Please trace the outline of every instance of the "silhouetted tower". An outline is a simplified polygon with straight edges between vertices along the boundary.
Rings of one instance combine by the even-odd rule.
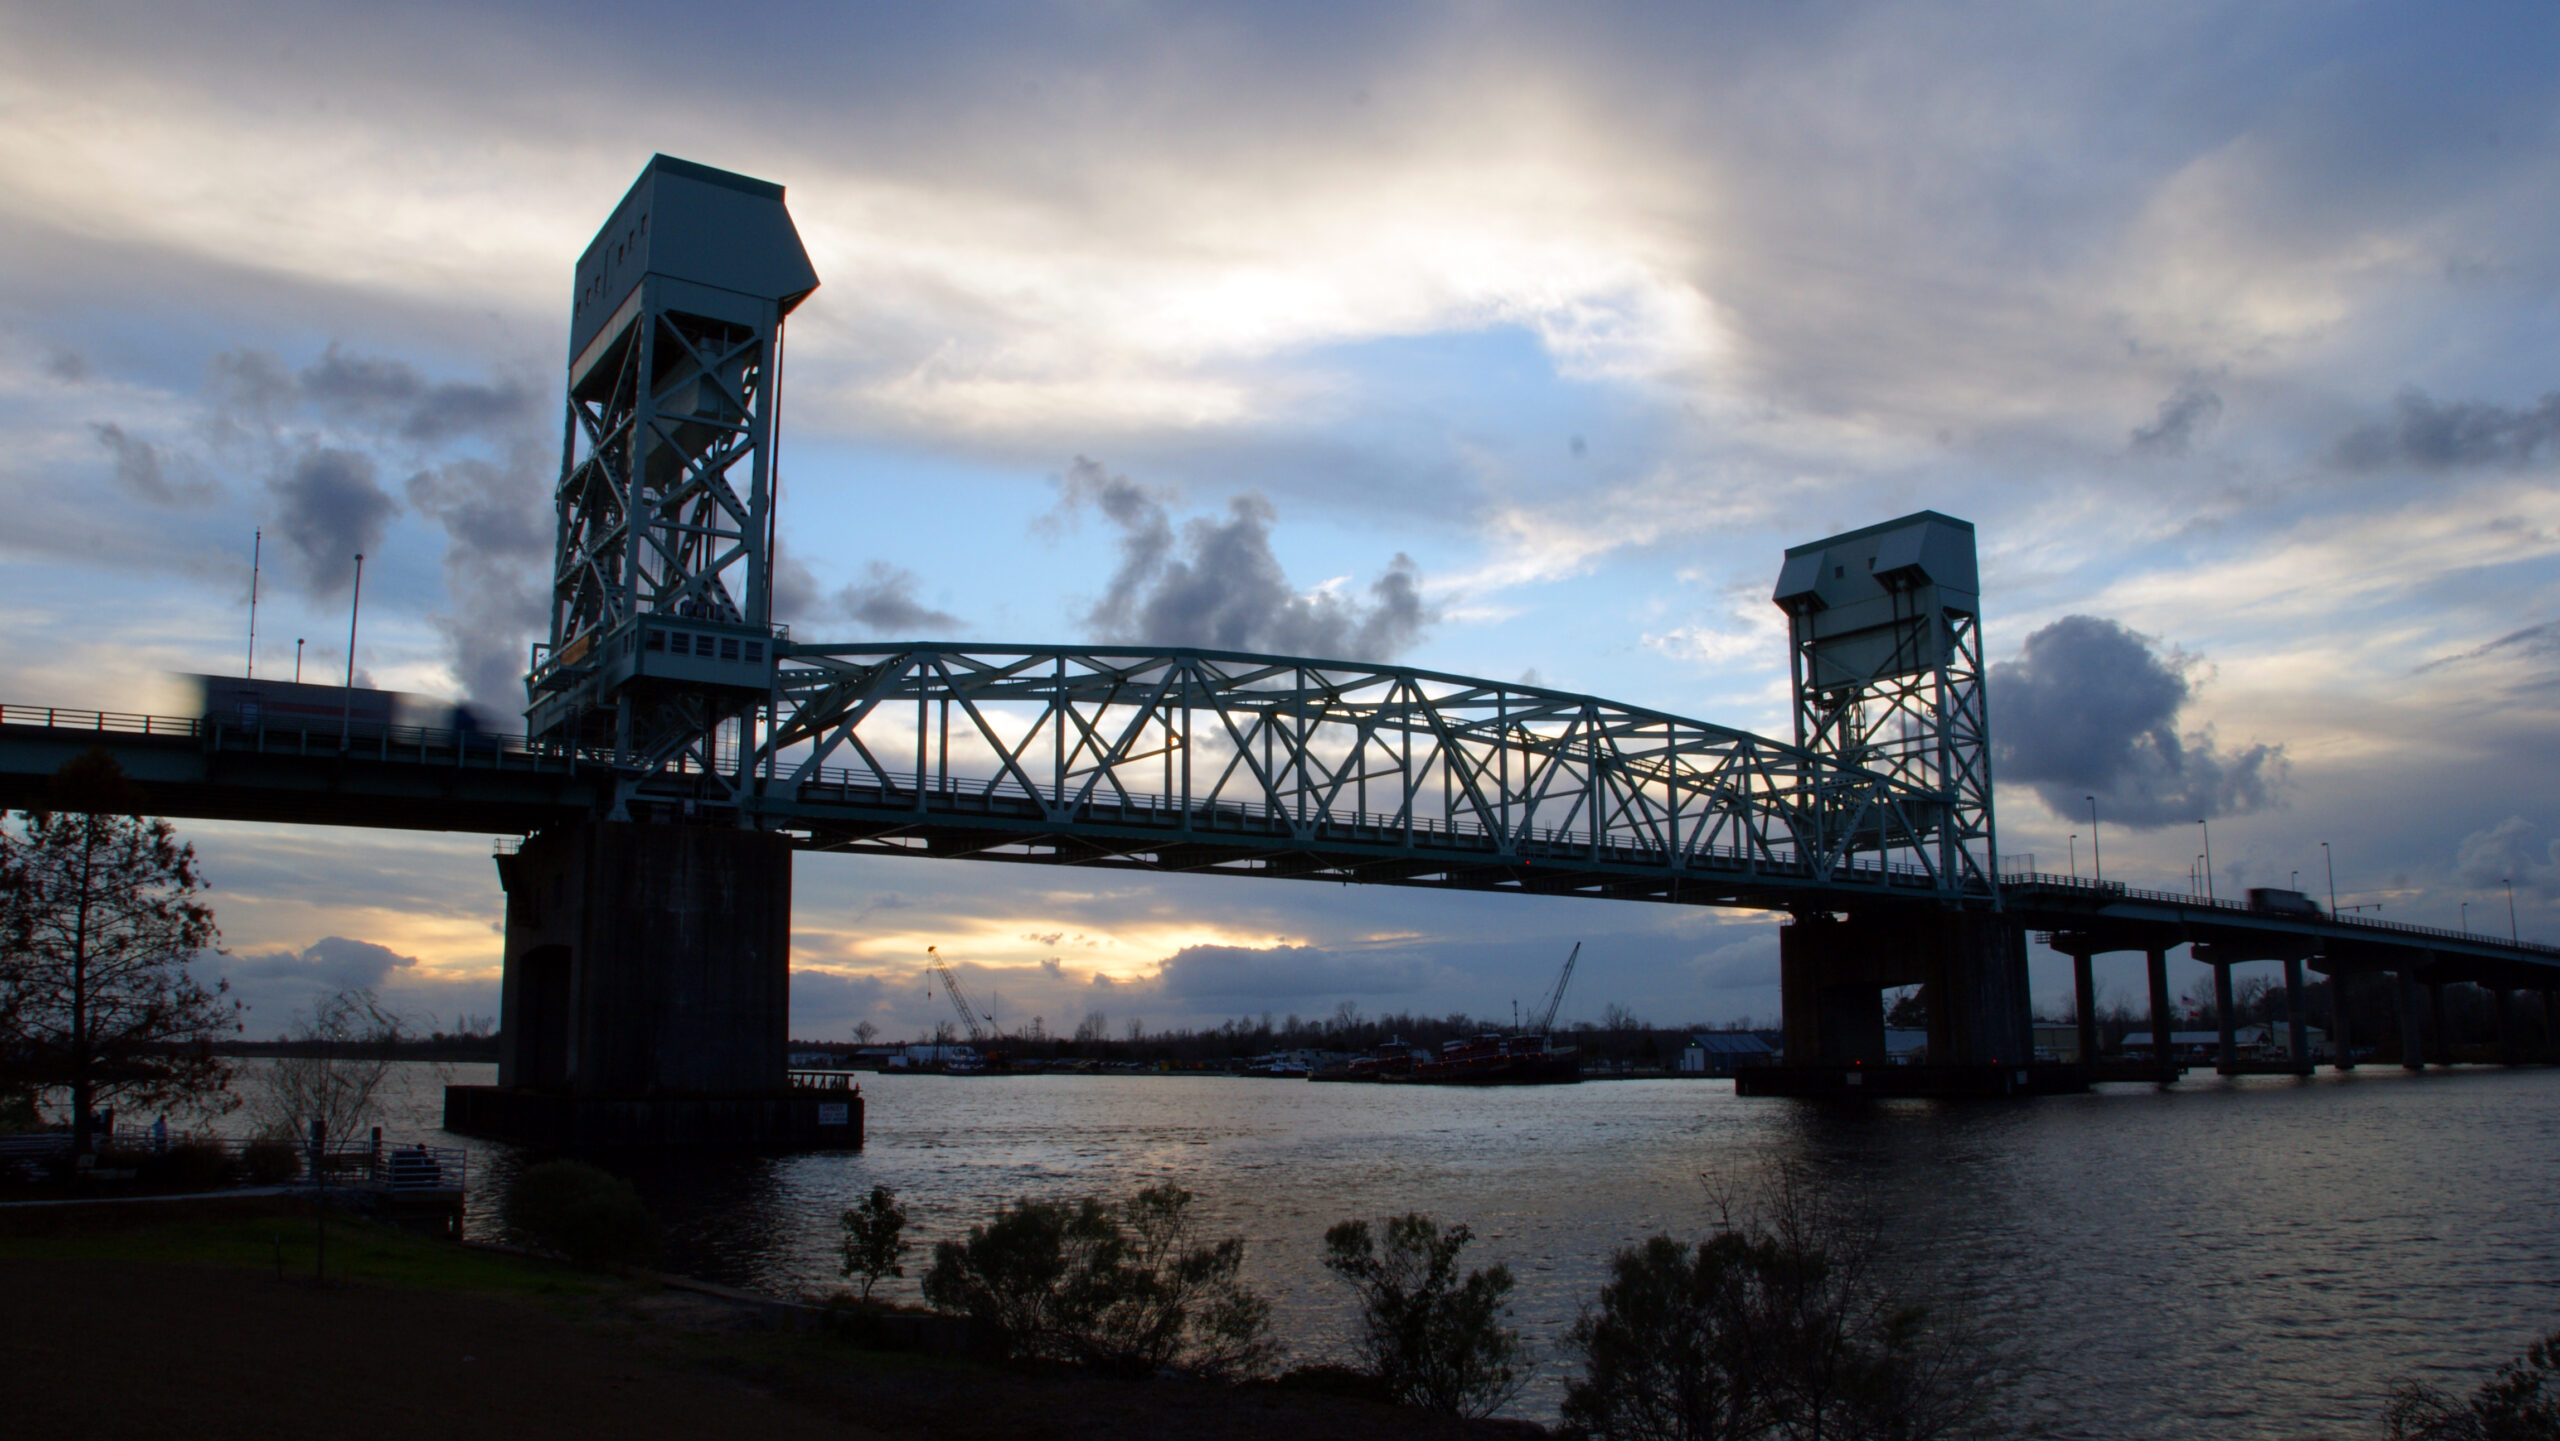
[[[1997,896],[1989,733],[1980,632],[1978,572],[1972,524],[1930,511],[1921,512],[1788,549],[1773,599],[1789,615],[1796,737],[1798,745],[1893,777],[1934,797],[1935,815],[1909,817],[1936,836],[1931,854],[1908,856],[1955,885]],[[1806,839],[1818,848],[1871,821],[1849,807],[1817,806],[1813,812],[1823,833]]]
[[[745,764],[741,730],[771,693],[777,636],[770,610],[773,515],[773,456],[784,319],[819,283],[776,185],[658,154],[645,168],[576,267],[549,642],[536,646],[528,682],[528,731],[538,741],[610,747],[623,777],[616,813],[650,780],[680,767],[693,787],[735,788]]]

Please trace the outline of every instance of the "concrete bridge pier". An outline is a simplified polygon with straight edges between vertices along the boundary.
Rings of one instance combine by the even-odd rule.
[[[2428,1013],[2429,1059],[2437,1066],[2450,1067],[2453,1063],[2446,1003],[2446,987],[2442,981],[2429,981],[2426,987],[2428,998]]]
[[[2330,971],[2333,1060],[2333,1071],[2348,1072],[2356,1069],[2351,1028],[2351,998],[2349,992],[2353,972],[2344,969]]]
[[[2077,1062],[2085,1066],[2095,1063],[2099,1053],[2099,1038],[2092,956],[2087,950],[2073,951],[2077,1028]]]
[[[2287,995],[2288,1057],[2296,1075],[2311,1075],[2314,1069],[2310,1058],[2307,1034],[2307,999],[2304,992],[2305,970],[2302,958],[2287,958],[2284,971]]]
[[[2240,1069],[2237,1050],[2231,966],[2228,962],[2216,962],[2213,967],[2215,981],[2218,1024],[2218,1050],[2217,1073],[2226,1076],[2238,1074]]]
[[[1736,1085],[1746,1094],[2014,1094],[2085,1086],[2076,1069],[2034,1066],[2025,931],[2003,913],[1913,907],[1850,913],[1801,915],[1779,933],[1787,1064],[1745,1072]],[[1888,1066],[1880,992],[1906,984],[1921,986],[1929,1017],[1928,1061],[1923,1066]]]
[[[2546,988],[2542,991],[2545,1019],[2545,1040],[2548,1057],[2553,1063],[2560,1063],[2560,988]]]
[[[2395,973],[2398,1017],[2401,1031],[2402,1067],[2411,1071],[2422,1071],[2426,1065],[2423,1026],[2420,1011],[2420,985],[2413,971],[2404,968]]]
[[[2152,946],[2146,949],[2151,1026],[2154,1039],[2153,1058],[2163,1084],[2173,1083],[2181,1073],[2173,1052],[2172,1036],[2174,1025],[2167,975],[2167,947]]]
[[[782,836],[727,827],[581,820],[544,830],[497,860],[508,903],[497,1086],[448,1088],[447,1127],[551,1148],[628,1144],[859,1145],[857,1098],[793,1091],[786,1068],[792,851]]]

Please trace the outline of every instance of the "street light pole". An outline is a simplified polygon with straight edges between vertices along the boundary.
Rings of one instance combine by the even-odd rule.
[[[2502,885],[2506,888],[2508,908],[2510,912],[2511,932],[2511,944],[2521,944],[2518,930],[2513,895],[2511,878],[2502,878]]]
[[[350,637],[344,687],[342,694],[342,726],[341,745],[342,751],[347,747],[351,731],[352,684],[356,647],[357,625],[360,612],[361,574],[364,557],[361,552],[354,555],[354,576],[351,596]]]
[[[2090,808],[2092,831],[2093,859],[2093,880],[2103,881],[2103,871],[2099,837],[2097,805],[2093,794],[2086,797]]]
[[[2076,832],[2070,835],[2071,872],[2073,879],[2077,879],[2076,858]]]
[[[2209,903],[2215,900],[2214,885],[2210,852],[2210,841],[2209,820],[2200,817],[2198,824],[2203,830],[2203,838],[2205,849],[2203,854],[2205,886]]]
[[[2467,910],[2469,902],[2465,900],[2460,903],[2460,927],[2464,936],[2468,937],[2467,916]]]
[[[2329,842],[2323,841],[2321,847],[2324,853],[2324,865],[2327,871],[2328,885],[2331,902],[2330,910],[2333,917],[2337,914],[2337,903],[2334,876],[2334,862]]]

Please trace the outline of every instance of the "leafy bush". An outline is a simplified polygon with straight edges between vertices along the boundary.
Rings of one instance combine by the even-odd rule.
[[[1411,1213],[1385,1221],[1383,1249],[1365,1220],[1344,1221],[1327,1230],[1325,1265],[1360,1294],[1363,1326],[1357,1346],[1365,1367],[1396,1401],[1462,1416],[1486,1416],[1514,1397],[1526,1382],[1514,1364],[1524,1359],[1518,1332],[1503,1324],[1514,1282],[1507,1268],[1499,1265],[1457,1276],[1457,1257],[1473,1236],[1464,1224],[1443,1229],[1427,1215]]]
[[[971,1229],[965,1241],[941,1241],[923,1283],[924,1297],[941,1309],[968,1315],[980,1343],[1003,1357],[1067,1360],[1131,1376],[1172,1367],[1208,1376],[1251,1375],[1266,1368],[1278,1350],[1269,1337],[1269,1304],[1238,1281],[1244,1243],[1239,1237],[1197,1245],[1189,1215],[1191,1192],[1163,1185],[1141,1191],[1125,1202],[1023,1200]]]
[[[656,1223],[630,1183],[588,1163],[559,1159],[535,1165],[524,1172],[510,1194],[508,1211],[511,1224],[540,1247],[558,1252],[577,1264],[591,1266],[646,1261],[656,1250]]]
[[[1940,1323],[1876,1274],[1872,1237],[1816,1212],[1797,1190],[1780,1188],[1771,1221],[1736,1224],[1693,1246],[1662,1235],[1615,1254],[1596,1309],[1581,1316],[1568,1338],[1584,1369],[1568,1386],[1561,1413],[1567,1435],[1611,1441],[1723,1441],[1729,1438],[1891,1438],[1902,1441],[1971,1436],[1984,1432],[2001,1358],[1974,1347],[1963,1327]]]
[[[244,1151],[242,1161],[249,1181],[254,1185],[270,1186],[290,1183],[299,1176],[301,1168],[300,1150],[291,1141],[269,1137],[251,1141]]]
[[[875,1185],[864,1201],[842,1212],[840,1225],[843,1232],[841,1274],[849,1279],[858,1273],[863,1278],[860,1300],[867,1304],[876,1283],[885,1276],[904,1276],[901,1258],[910,1245],[902,1234],[908,1218],[907,1211],[896,1203],[894,1191],[884,1185]]]
[[[2385,1414],[2385,1433],[2390,1441],[2560,1441],[2560,1331],[2555,1331],[2530,1345],[2521,1357],[2504,1363],[2465,1400],[2458,1401],[2434,1387],[2409,1380],[2395,1387]]]

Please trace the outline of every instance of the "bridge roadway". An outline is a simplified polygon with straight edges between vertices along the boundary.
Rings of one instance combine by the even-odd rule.
[[[1173,805],[1153,794],[1086,795],[1066,805],[1016,780],[927,775],[924,789],[894,785],[877,769],[816,768],[792,785],[738,797],[741,810],[807,851],[954,858],[1772,909],[1857,909],[1947,902],[1924,867],[1849,857],[1820,875],[1813,860],[1762,848],[1701,846],[1677,861],[1567,825],[1498,837],[1464,817],[1346,812],[1313,815],[1228,799]],[[150,812],[182,818],[514,835],[598,814],[612,799],[617,773],[588,754],[529,751],[518,737],[397,727],[342,739],[335,729],[238,729],[202,719],[0,705],[0,807],[43,805],[52,773],[92,746],[107,750],[140,787]],[[2200,960],[2306,960],[2325,972],[2383,970],[2511,990],[2560,988],[2560,947],[2357,916],[2301,916],[2254,910],[2245,904],[2070,877],[2031,875],[2005,878],[1997,904],[2057,949],[2080,955],[2197,943]]]

